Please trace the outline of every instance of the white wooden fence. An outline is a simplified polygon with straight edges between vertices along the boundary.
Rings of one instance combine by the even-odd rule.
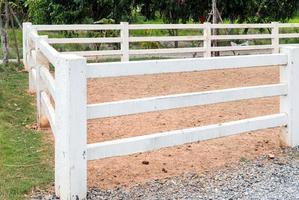
[[[85,58],[77,55],[58,53],[49,43],[49,39],[45,36],[39,36],[37,31],[49,29],[53,30],[70,29],[96,29],[106,27],[101,25],[55,26],[33,26],[28,23],[24,23],[24,62],[29,71],[31,89],[36,90],[37,100],[38,119],[44,116],[49,120],[55,139],[55,190],[57,195],[63,199],[85,199],[87,188],[87,161],[109,157],[125,155],[188,143],[227,136],[255,130],[277,127],[281,127],[285,130],[286,142],[291,146],[299,145],[299,48],[292,46],[283,48],[276,54],[217,57],[140,61],[101,63],[87,63]],[[87,79],[94,78],[112,77],[168,73],[253,67],[260,67],[263,66],[280,66],[281,72],[281,81],[277,84],[243,87],[203,92],[197,92],[126,100],[96,104],[87,104]],[[87,144],[87,120],[91,119],[125,115],[200,105],[204,105],[232,101],[274,96],[280,96],[280,113],[218,124],[177,130],[98,143]],[[49,64],[54,65],[55,71],[54,77],[49,71]],[[164,25],[169,28],[180,28],[184,25]],[[131,25],[131,28],[146,28],[146,25]],[[226,25],[231,27],[252,26],[256,25]],[[185,25],[191,28],[197,28],[203,25]],[[162,28],[163,25],[151,25],[151,28]],[[108,27],[119,28],[119,24]],[[224,27],[225,25],[217,25],[217,27]],[[268,25],[258,25],[263,27]],[[128,45],[122,49],[127,49]]]
[[[274,53],[278,53],[280,45],[280,39],[293,38],[299,38],[299,33],[292,33],[288,30],[284,31],[287,33],[281,33],[281,30],[287,28],[299,28],[299,24],[286,24],[274,22],[269,24],[212,24],[208,23],[202,24],[129,24],[125,21],[120,24],[106,25],[31,25],[31,29],[37,31],[87,31],[112,30],[120,32],[119,36],[115,37],[93,38],[48,38],[48,44],[66,44],[75,43],[82,44],[99,43],[103,44],[116,43],[120,43],[120,49],[114,50],[86,51],[81,51],[61,52],[67,54],[74,54],[86,57],[101,56],[121,56],[122,61],[128,61],[130,57],[144,55],[154,55],[192,53],[202,53],[204,57],[210,57],[212,52],[246,51],[251,51],[266,50]],[[140,49],[133,49],[131,44],[143,42],[164,42],[167,41],[173,41],[184,42],[188,41],[199,42],[201,41],[204,45],[195,47],[188,46],[177,48]],[[202,35],[173,36],[133,36],[130,32],[138,30],[176,30],[197,30],[202,32]],[[234,41],[236,40],[256,41],[261,40],[270,40],[270,42],[263,45],[233,46],[212,46],[212,41]],[[230,33],[230,29],[265,29],[265,34],[240,34],[211,35],[212,29],[219,29],[226,30],[225,32]]]

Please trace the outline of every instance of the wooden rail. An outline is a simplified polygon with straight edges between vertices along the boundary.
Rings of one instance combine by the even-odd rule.
[[[230,122],[186,129],[151,134],[149,135],[133,137],[124,139],[120,139],[112,141],[90,144],[87,147],[87,156],[88,160],[92,160],[116,156],[120,156],[127,155],[134,153],[138,153],[147,151],[151,151],[156,149],[200,141],[228,136],[261,129],[272,128],[286,125],[288,120],[287,114],[277,114],[273,115],[265,116]]]

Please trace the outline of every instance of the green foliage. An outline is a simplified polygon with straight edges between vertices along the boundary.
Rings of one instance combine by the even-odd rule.
[[[121,21],[132,21],[143,15],[145,20],[150,20],[158,18],[162,18],[164,22],[171,23],[185,23],[190,20],[198,23],[200,18],[207,18],[211,8],[211,0],[123,0],[71,0],[67,1],[59,0],[25,0],[25,5],[28,10],[30,21],[41,24],[82,23],[92,23],[100,20],[104,18],[112,19],[117,23]],[[218,0],[218,8],[224,20],[228,19],[232,22],[236,21],[241,22],[256,22],[285,21],[291,18],[296,12],[298,5],[298,0]]]
[[[272,0],[249,0],[251,1],[243,0],[220,0],[218,6],[222,12],[223,17],[229,19],[233,22],[233,21],[237,21],[240,23],[244,22],[257,23],[265,23],[274,21],[278,21],[285,22],[296,14],[296,12],[298,5],[298,0],[278,0],[280,1]]]
[[[61,0],[25,0],[25,5],[28,10],[29,19],[34,23],[43,24],[61,24],[65,23],[69,24],[92,23],[99,20],[103,18],[109,18],[113,19],[117,22],[124,21],[129,21],[130,19],[132,8],[132,0],[118,0],[120,1],[112,0],[84,0],[71,0],[67,1]]]
[[[69,1],[46,0],[25,0],[25,6],[28,10],[28,14],[30,19],[33,23],[40,24],[52,24],[73,23],[86,23],[91,20],[88,15],[88,11],[84,5],[82,1],[75,0]]]
[[[298,0],[279,0],[281,1],[273,0],[217,0],[217,6],[219,11],[223,19],[228,19],[232,22],[238,21],[239,22],[264,23],[274,21],[281,21],[283,22],[289,19],[296,14],[296,11],[298,7]],[[191,19],[198,23],[200,18],[207,18],[212,6],[211,3],[213,1],[203,0],[166,0],[164,1],[153,1],[156,6],[150,6],[150,8],[153,7],[157,9],[164,20],[169,23],[177,23],[179,22],[184,23]]]

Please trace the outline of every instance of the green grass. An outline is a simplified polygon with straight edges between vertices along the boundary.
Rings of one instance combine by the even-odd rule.
[[[45,134],[37,131],[31,130],[24,126],[32,124],[35,122],[35,116],[34,99],[26,94],[28,73],[20,72],[16,72],[17,65],[10,65],[7,67],[0,65],[0,200],[11,200],[26,199],[25,195],[29,193],[35,187],[40,187],[45,186],[52,181],[53,176],[53,172],[52,168],[53,164],[52,160],[53,154],[49,143],[45,143]]]
[[[17,57],[17,52],[15,47],[15,43],[13,35],[13,33],[12,29],[10,29],[7,31],[8,35],[9,52],[9,58],[12,59],[16,59]],[[17,41],[19,50],[20,58],[22,58],[22,31],[19,29],[15,29]],[[0,51],[0,57],[2,58],[3,53],[4,52]],[[1,47],[2,49],[2,46]]]

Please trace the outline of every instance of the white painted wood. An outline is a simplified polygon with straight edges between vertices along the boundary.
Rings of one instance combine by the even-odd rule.
[[[204,27],[204,25],[202,24],[130,24],[129,27],[130,30],[134,30],[151,29],[203,29]]]
[[[276,115],[271,115],[236,121],[218,124],[199,127],[178,130],[147,135],[115,140],[92,144],[88,144],[87,149],[87,154],[88,160],[92,160],[116,156],[128,155],[130,154],[154,150],[166,147],[211,139],[223,137],[242,133],[250,131],[254,131],[262,129],[271,128],[282,126],[287,124],[287,114],[274,114]]]
[[[49,61],[54,67],[56,66],[60,56],[59,52],[50,45],[49,45],[47,41],[43,40],[39,40],[38,42],[38,46],[40,50],[43,54]]]
[[[299,38],[299,33],[283,33],[285,34],[280,33],[279,36],[279,38]]]
[[[36,83],[35,85],[36,78],[36,71],[34,75],[33,72],[34,74],[33,70],[37,70],[35,69],[36,63],[36,47],[35,43],[32,40],[30,36],[31,33],[36,33],[36,30],[32,29],[30,25],[29,27],[27,47],[27,61],[29,76],[29,90],[30,92],[34,92],[36,89]]]
[[[205,49],[200,47],[192,47],[190,48],[172,48],[154,49],[146,49],[134,50],[130,50],[129,53],[131,55],[138,55],[155,54],[164,54],[181,53],[186,53],[201,52],[205,51]]]
[[[134,114],[148,112],[158,111],[177,108],[205,105],[219,103],[249,99],[285,95],[287,94],[287,84],[271,84],[273,85],[268,85],[245,87],[236,88],[210,91],[189,93],[172,95],[154,97],[150,97],[138,99],[125,100],[119,101],[109,102],[98,104],[89,104],[87,107],[87,118],[91,119],[124,115]]]
[[[49,68],[49,64],[48,60],[44,57],[42,53],[38,47],[38,39],[35,44],[35,60],[36,78],[36,85],[35,83],[36,89],[36,97],[37,115],[37,121],[39,126],[40,126],[41,118],[46,115],[44,112],[43,108],[42,110],[41,93],[44,89],[45,91],[46,86],[44,81],[42,81],[41,74],[41,68]],[[46,39],[44,36],[43,39]]]
[[[121,22],[121,40],[122,38],[121,45],[121,50],[122,52],[121,61],[129,61],[129,35],[128,22]]]
[[[204,57],[211,57],[211,23],[207,22],[205,23],[204,24],[204,35],[205,39],[203,43],[203,46],[205,50],[204,53]]]
[[[74,54],[80,56],[88,57],[97,56],[107,56],[122,55],[122,51],[120,50],[99,50],[97,51],[77,51],[63,52],[60,53],[64,54]]]
[[[299,27],[299,23],[279,23],[279,27],[282,28],[298,28]]]
[[[120,24],[105,24],[101,25],[87,24],[77,24],[67,25],[63,24],[65,25],[33,25],[32,27],[39,31],[55,31],[82,30],[80,31],[89,30],[120,30],[121,28]],[[129,27],[130,30],[155,29],[204,29],[204,25],[202,24],[130,24]],[[269,24],[212,24],[212,28],[230,29],[233,28],[272,28],[272,25],[268,23]],[[299,27],[299,23],[280,23],[279,26],[281,28],[295,28]]]
[[[38,42],[36,41],[40,39],[40,36],[38,34],[36,29],[31,29],[29,33],[29,35],[30,39],[34,42]]]
[[[44,84],[46,89],[47,89],[47,90],[51,95],[54,100],[55,100],[55,82],[53,77],[47,68],[43,67],[40,67],[40,77]]]
[[[76,43],[80,44],[103,43],[119,43],[121,42],[121,38],[119,37],[105,37],[101,38],[49,38],[48,41],[49,44],[67,44]]]
[[[52,104],[51,103],[50,99],[46,92],[42,91],[41,94],[41,107],[46,116],[49,121],[54,138],[56,138],[56,134],[55,119],[55,112]]]
[[[236,68],[255,67],[264,66],[283,65],[287,65],[287,56],[280,54],[271,54],[269,55],[260,55],[238,56],[232,56],[212,58],[199,58],[179,59],[159,60],[137,61],[125,62],[95,63],[87,64],[87,78],[127,76],[132,75],[139,75],[154,74],[163,73],[182,72],[201,71],[206,70],[227,69]]]
[[[252,29],[253,28],[259,29],[257,28],[272,28],[272,25],[270,24],[211,24],[211,28],[224,29],[243,28],[241,29],[250,28]]]
[[[270,34],[245,34],[243,35],[212,35],[211,38],[213,40],[245,40],[262,39],[270,39],[274,37]]]
[[[220,46],[215,47],[211,47],[212,51],[241,51],[248,50],[246,51],[251,50],[260,50],[273,49],[273,46],[271,45],[251,45],[249,46],[226,46],[218,47]]]
[[[289,46],[291,47],[283,47],[281,52],[288,55],[288,66],[282,66],[280,72],[280,78],[282,83],[288,83],[288,95],[281,97],[280,102],[280,112],[287,113],[288,117],[288,124],[284,131],[285,136],[285,140],[287,144],[293,147],[299,145],[299,92],[298,94],[299,88],[299,47]]]
[[[130,37],[129,40],[131,42],[147,42],[164,41],[199,41],[204,40],[204,37],[202,36],[149,36],[145,37]]]
[[[33,25],[33,29],[34,28],[38,31],[69,31],[78,30],[76,31],[82,30],[80,31],[89,30],[120,30],[121,28],[119,24],[105,24],[101,25],[89,24],[72,24],[68,25],[64,24],[62,25]]]
[[[272,40],[271,40],[273,48],[272,52],[275,53],[279,53],[279,31],[278,22],[274,22],[270,23],[272,24],[272,31],[271,29]]]
[[[124,50],[112,50],[81,52],[82,51],[74,52],[64,52],[68,54],[74,54],[87,57],[102,56],[114,56],[123,55],[123,61],[127,59],[130,55],[145,55],[162,54],[185,53],[204,52],[204,57],[209,57],[209,51],[239,51],[262,50],[272,49],[277,54],[279,46],[277,44],[278,39],[273,32],[273,34],[235,35],[215,35],[210,37],[196,36],[189,36],[151,37],[129,37],[129,41],[129,42],[121,42],[127,44],[130,42],[152,41],[187,41],[208,39],[208,41],[204,41],[204,45],[209,43],[209,39],[214,40],[227,40],[244,39],[248,40],[259,39],[272,39],[272,45],[262,45],[240,46],[228,46],[208,48],[180,48],[158,49],[146,49],[136,50],[132,49],[127,52],[129,45],[123,45]],[[38,30],[54,31],[63,30],[121,30],[124,25],[122,24],[118,24],[116,25],[33,25],[32,27]],[[129,30],[150,29],[205,29],[206,24],[133,24],[126,26]],[[122,37],[120,38],[95,38],[94,40],[91,38],[56,38],[50,39],[50,43],[108,43],[120,42],[127,39],[127,37]],[[297,27],[297,24],[284,25],[286,24],[271,23],[273,24],[213,24],[210,28],[230,29],[233,28],[272,28],[273,30],[277,30],[281,27]],[[294,38],[299,37],[295,34],[291,33],[292,34],[281,34],[280,38]]]
[[[34,92],[35,90],[35,77],[37,76],[34,76],[33,71],[35,72],[35,70],[33,66],[33,62],[32,53],[30,52],[28,56],[28,61],[27,63],[29,68],[28,71],[28,80],[29,92]]]
[[[87,185],[87,162],[86,158],[87,136],[86,102],[87,90],[87,85],[85,72],[86,70],[86,59],[73,55],[61,56],[58,67],[55,68],[55,75],[56,101],[55,105],[56,127],[57,129],[55,145],[56,152],[55,156],[56,162],[55,169],[57,181],[55,184],[58,184],[60,198],[64,200],[69,200],[86,199]]]
[[[25,69],[26,70],[28,71],[29,70],[28,63],[27,59],[29,51],[28,48],[28,33],[30,30],[30,26],[33,24],[29,22],[24,22],[22,25],[22,37],[23,53],[23,62]]]
[[[31,79],[30,83],[31,83],[33,89],[31,90],[35,91],[36,89],[35,90],[37,76],[37,72],[36,68],[31,68],[30,72],[31,70]]]

